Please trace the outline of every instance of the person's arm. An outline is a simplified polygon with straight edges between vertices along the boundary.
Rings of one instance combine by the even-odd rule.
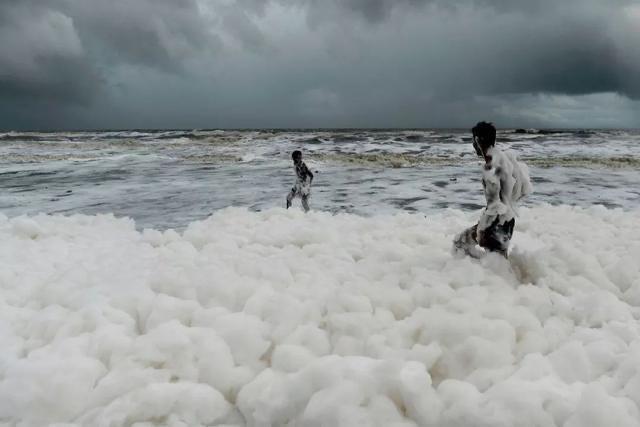
[[[304,164],[304,167],[306,175],[310,178],[310,183],[312,183],[314,176],[310,170],[308,168],[306,164]]]
[[[501,187],[500,179],[494,167],[490,164],[486,164],[484,168],[482,181],[486,200],[486,207],[478,223],[477,232],[477,241],[479,242],[483,241],[484,236],[483,235],[485,230],[490,227],[495,220],[504,210],[500,199],[500,191]]]
[[[485,168],[483,172],[483,183],[484,191],[488,209],[495,203],[500,201],[501,182],[500,175],[500,168],[495,168],[489,165],[485,165]]]

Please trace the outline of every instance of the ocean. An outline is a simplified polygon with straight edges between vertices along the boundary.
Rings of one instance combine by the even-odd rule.
[[[9,216],[32,214],[110,213],[133,218],[139,227],[172,228],[182,229],[192,221],[205,218],[217,210],[232,206],[258,211],[273,207],[284,207],[286,194],[295,180],[290,154],[295,148],[303,151],[304,159],[316,176],[312,193],[311,209],[335,213],[344,212],[367,216],[402,211],[428,213],[448,208],[470,211],[481,209],[484,201],[480,179],[480,163],[471,146],[469,130],[199,130],[177,131],[38,132],[12,132],[0,134],[0,211]],[[586,206],[601,204],[607,207],[634,208],[640,206],[640,131],[613,130],[507,130],[498,133],[498,145],[514,151],[530,168],[535,192],[524,204],[533,205],[542,203]]]

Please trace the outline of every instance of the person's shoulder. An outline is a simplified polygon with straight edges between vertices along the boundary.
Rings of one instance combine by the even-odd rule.
[[[497,158],[503,158],[505,155],[505,150],[502,149],[496,145],[494,145],[491,149],[490,153],[492,157]]]
[[[490,168],[499,165],[504,161],[503,158],[504,156],[501,150],[495,146],[494,146],[489,149],[486,156],[487,162],[485,165],[485,170],[487,165]]]
[[[520,159],[519,158],[515,151],[508,149],[510,150],[506,150],[504,154],[505,158],[509,160],[509,162],[515,165],[517,165],[521,167],[526,167],[526,164]]]
[[[499,157],[501,163],[518,163],[518,158],[516,153],[512,150],[508,148],[504,150],[498,150],[497,157]]]
[[[506,157],[511,158],[517,158],[517,153],[513,150],[510,148],[506,148],[508,149],[502,150],[502,154]]]

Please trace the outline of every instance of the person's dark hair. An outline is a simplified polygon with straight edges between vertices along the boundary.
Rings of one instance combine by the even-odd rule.
[[[473,144],[476,151],[479,156],[484,152],[490,147],[495,145],[496,137],[496,130],[492,123],[482,121],[478,123],[472,128],[473,140]]]
[[[293,160],[300,160],[302,157],[302,152],[298,150],[294,150],[296,151],[293,151],[292,156],[291,156]]]

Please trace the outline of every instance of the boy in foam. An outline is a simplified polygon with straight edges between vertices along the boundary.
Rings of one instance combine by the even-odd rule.
[[[302,160],[302,155],[301,151],[297,150],[292,153],[292,157],[295,168],[296,176],[296,182],[286,198],[286,204],[287,210],[291,205],[294,197],[301,197],[302,204],[305,212],[309,212],[309,201],[311,184],[314,176]]]
[[[491,123],[480,122],[472,129],[473,139],[473,146],[477,154],[484,159],[482,179],[487,205],[478,223],[456,236],[454,243],[454,249],[475,257],[480,256],[475,246],[479,245],[489,251],[500,253],[506,258],[515,223],[516,211],[516,202],[532,192],[532,188],[527,167],[524,163],[518,161],[513,153],[500,151],[495,145],[496,137],[496,129]]]

